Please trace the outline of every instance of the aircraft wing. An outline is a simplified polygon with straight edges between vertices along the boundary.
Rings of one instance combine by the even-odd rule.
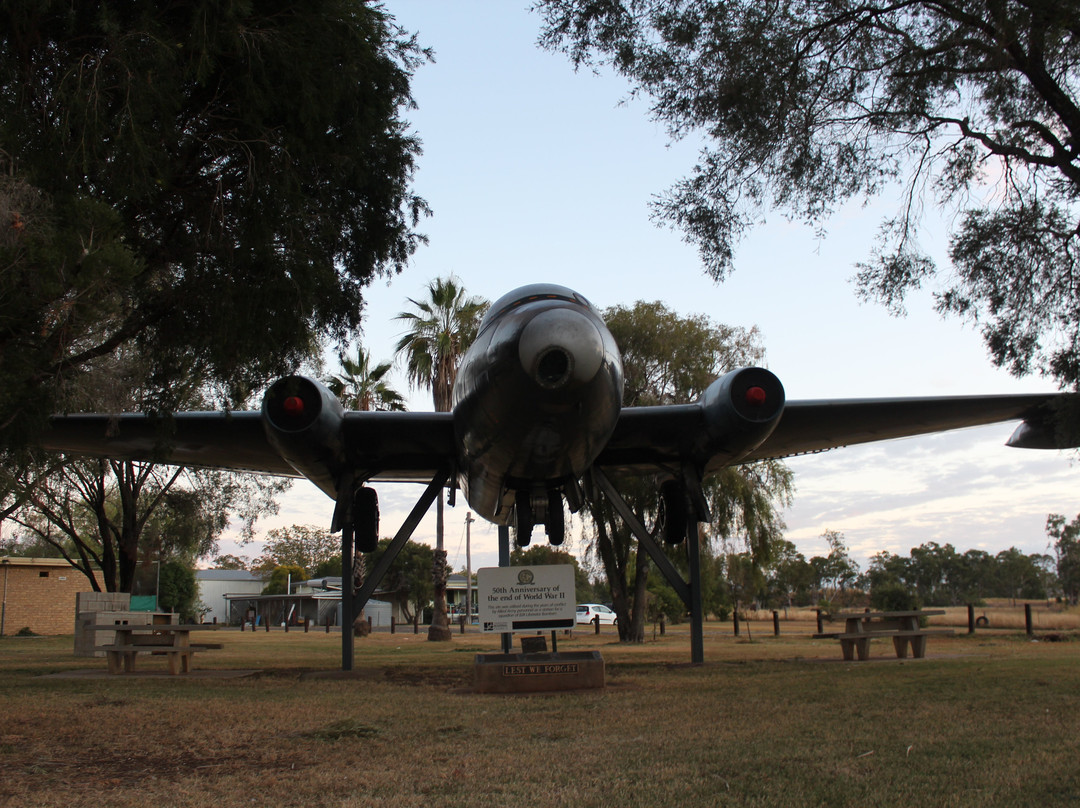
[[[859,399],[788,402],[777,427],[765,442],[751,453],[747,460],[784,457],[821,451],[844,446],[1018,420],[1024,422],[1006,443],[1021,448],[1069,448],[1055,437],[1054,416],[1062,395],[1031,395]]]
[[[101,414],[79,414],[53,417],[41,443],[43,448],[82,456],[101,457],[119,460],[155,461],[176,464],[292,476],[297,474],[267,441],[259,412],[189,412],[162,418],[138,414],[105,415]]]
[[[1077,441],[1059,440],[1055,434],[1054,420],[1057,408],[1066,396],[1051,394],[1028,395],[808,400],[786,402],[773,430],[755,446],[742,445],[735,435],[730,441],[712,441],[705,450],[695,437],[707,431],[700,404],[623,409],[613,436],[597,460],[597,465],[625,475],[663,469],[677,471],[681,463],[693,456],[707,474],[733,462],[743,462],[813,453],[845,446],[1010,421],[1023,421],[1007,444],[1023,448],[1075,448]]]
[[[161,417],[133,414],[114,415],[82,414],[54,417],[41,444],[45,449],[85,456],[145,461],[296,477],[310,476],[300,471],[269,441],[261,411],[226,412],[190,412]],[[327,451],[335,456],[326,458],[328,466],[356,468],[359,478],[406,481],[430,479],[435,470],[447,467],[455,454],[452,417],[449,413],[349,412],[343,414],[340,445]],[[312,480],[331,495],[334,480]]]
[[[451,413],[342,412],[329,421],[325,433],[317,420],[306,430],[280,430],[272,443],[261,411],[238,412],[190,412],[166,416],[81,414],[55,417],[41,445],[47,449],[88,456],[147,461],[308,478],[333,498],[341,473],[352,469],[357,480],[426,481],[439,469],[448,470],[459,453]],[[702,403],[622,409],[611,438],[594,463],[616,474],[678,473],[686,462],[700,466],[706,475],[730,464],[817,452],[843,446],[1008,421],[1024,421],[1007,443],[1024,448],[1067,448],[1078,443],[1057,440],[1053,426],[1055,410],[1065,395],[1036,395],[814,400],[786,402],[772,428],[760,433],[744,433],[732,419],[723,422],[732,429],[718,433]]]

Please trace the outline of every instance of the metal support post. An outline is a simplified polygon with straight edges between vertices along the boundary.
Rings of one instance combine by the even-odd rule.
[[[349,671],[353,670],[354,642],[352,627],[354,617],[354,607],[352,565],[354,553],[354,532],[351,518],[342,527],[341,549],[342,559],[342,591],[341,603],[342,625],[342,671]]]
[[[498,525],[498,539],[499,567],[510,567],[510,533],[508,525]],[[501,644],[503,653],[508,654],[512,652],[513,648],[513,636],[512,632],[505,632],[501,634]]]
[[[687,544],[689,567],[689,579],[691,624],[690,628],[691,654],[691,664],[703,664],[704,660],[703,629],[703,610],[702,583],[700,563],[700,543],[698,533],[698,520],[691,518],[687,525]]]

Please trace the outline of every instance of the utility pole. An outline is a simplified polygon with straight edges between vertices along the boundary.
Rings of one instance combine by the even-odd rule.
[[[465,615],[466,625],[471,625],[471,603],[472,597],[471,574],[471,524],[475,521],[472,516],[471,512],[467,512],[465,520],[466,532],[466,608]]]

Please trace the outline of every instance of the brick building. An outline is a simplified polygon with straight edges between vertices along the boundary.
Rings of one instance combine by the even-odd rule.
[[[0,557],[0,595],[2,602],[0,609],[0,635],[10,636],[25,628],[42,635],[72,634],[75,630],[76,608],[76,593],[92,590],[92,586],[85,576],[62,559]]]

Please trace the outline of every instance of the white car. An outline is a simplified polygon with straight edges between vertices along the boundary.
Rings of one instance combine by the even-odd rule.
[[[617,617],[615,612],[606,606],[599,604],[579,604],[576,608],[576,624],[586,624],[593,623],[598,617],[600,623],[613,625],[617,624]]]

